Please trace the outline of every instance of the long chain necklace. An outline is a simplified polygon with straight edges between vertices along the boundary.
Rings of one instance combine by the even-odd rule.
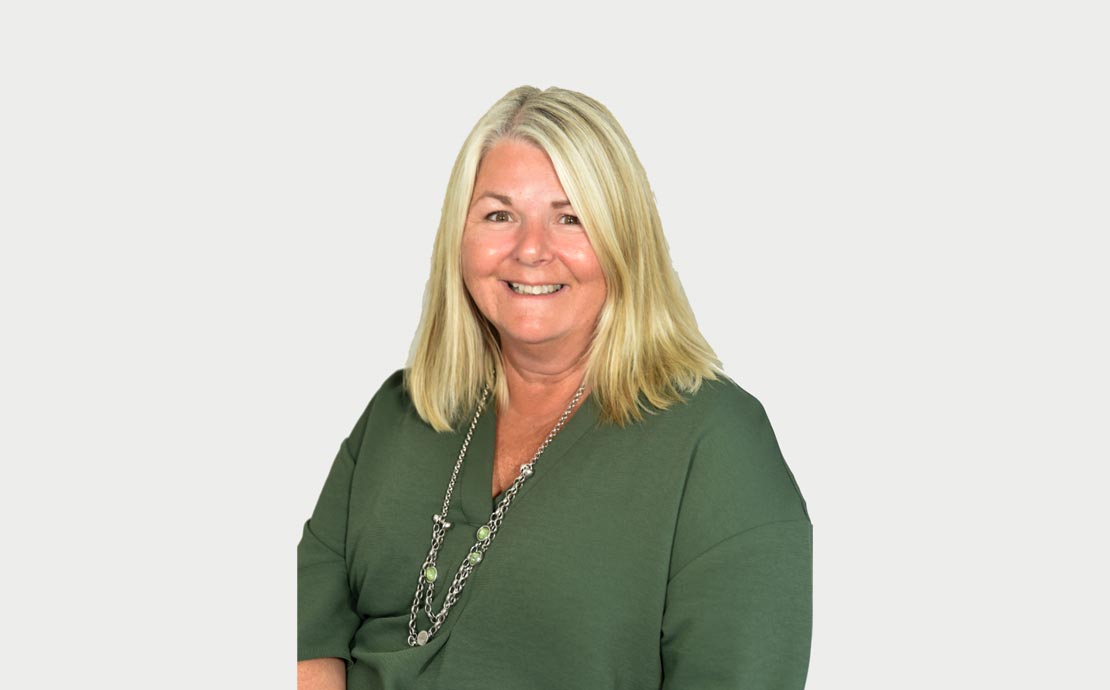
[[[423,646],[439,631],[473,571],[481,561],[498,531],[505,515],[521,486],[534,472],[534,464],[565,424],[584,392],[585,386],[583,382],[554,426],[529,462],[521,466],[519,475],[505,491],[487,523],[476,530],[476,541],[463,559],[446,595],[441,610],[437,613],[432,610],[435,584],[439,574],[436,565],[437,556],[447,531],[453,525],[446,520],[456,480],[464,460],[473,434],[489,394],[489,387],[484,389],[472,422],[466,435],[448,484],[441,513],[433,515],[433,530],[430,550],[421,567],[410,615],[408,641],[409,646]],[[430,626],[417,632],[417,617],[422,607]]]

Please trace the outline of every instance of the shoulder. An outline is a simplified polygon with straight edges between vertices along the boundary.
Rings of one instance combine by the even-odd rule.
[[[713,380],[704,380],[696,391],[687,395],[685,402],[665,411],[695,435],[695,443],[711,446],[723,444],[739,447],[767,441],[768,434],[773,436],[768,415],[761,401],[730,378],[722,374]]]
[[[381,385],[370,403],[392,408],[406,408],[411,407],[406,381],[407,369],[398,369],[389,376]]]
[[[766,413],[762,404],[756,397],[725,375],[721,374],[716,379],[703,381],[697,391],[690,395],[686,400],[687,413],[704,420],[706,427],[712,427],[722,422],[755,422],[766,418]]]
[[[348,439],[352,454],[357,457],[363,440],[368,435],[379,436],[382,431],[396,429],[405,418],[416,415],[405,386],[405,369],[398,369],[383,382],[368,402]]]
[[[784,458],[766,410],[759,400],[730,379],[722,377],[717,380],[705,382],[677,413],[688,418],[688,425],[693,431],[677,532],[684,535],[689,552],[675,555],[679,561],[722,539],[772,523],[794,521],[809,521],[806,505],[796,481]]]

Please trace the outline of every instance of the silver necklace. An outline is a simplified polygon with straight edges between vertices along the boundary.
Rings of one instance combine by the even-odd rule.
[[[408,646],[423,646],[438,632],[473,571],[481,561],[498,531],[505,515],[521,486],[534,472],[534,464],[565,424],[583,394],[585,387],[584,381],[554,426],[529,462],[521,466],[519,475],[505,491],[487,523],[479,528],[475,535],[476,540],[463,560],[446,594],[441,610],[437,613],[432,610],[435,584],[439,576],[435,562],[446,533],[453,525],[446,520],[456,479],[463,463],[473,434],[489,394],[489,387],[484,389],[472,422],[464,440],[448,484],[441,513],[434,515],[431,547],[421,567],[410,615],[408,641]],[[422,608],[430,624],[423,630],[417,631],[417,616]]]

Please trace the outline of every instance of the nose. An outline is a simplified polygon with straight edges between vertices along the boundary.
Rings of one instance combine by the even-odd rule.
[[[524,264],[532,266],[541,265],[551,260],[552,256],[552,250],[548,233],[542,222],[534,219],[524,219],[518,229],[518,235],[514,253],[516,260]]]

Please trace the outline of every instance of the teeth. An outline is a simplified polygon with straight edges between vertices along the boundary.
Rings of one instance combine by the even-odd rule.
[[[509,282],[510,287],[519,294],[538,295],[550,294],[560,289],[564,285],[556,284],[531,286]]]

